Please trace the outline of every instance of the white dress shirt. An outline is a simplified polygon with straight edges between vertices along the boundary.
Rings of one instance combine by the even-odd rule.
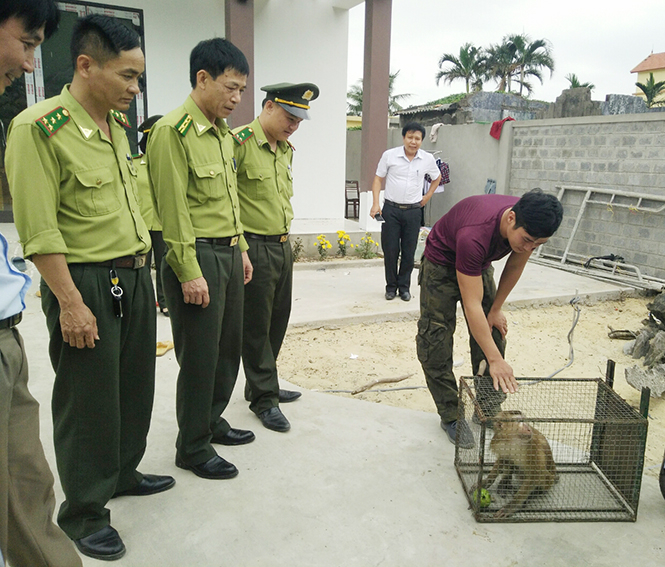
[[[30,277],[22,273],[15,268],[8,257],[8,243],[2,234],[0,234],[0,321],[22,312],[25,308],[24,298],[31,283]]]
[[[424,174],[429,173],[432,179],[438,179],[440,172],[433,155],[420,148],[411,162],[407,157],[404,146],[400,146],[384,152],[377,167],[376,175],[385,179],[385,187],[384,198],[397,204],[417,204],[423,199]]]

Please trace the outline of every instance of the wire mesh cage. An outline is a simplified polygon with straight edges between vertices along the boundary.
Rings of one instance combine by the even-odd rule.
[[[493,391],[482,378],[460,378],[458,421],[464,419],[475,441],[472,448],[461,448],[459,434],[455,454],[455,466],[476,520],[480,522],[593,521],[636,521],[641,486],[648,420],[615,393],[603,379],[553,378],[518,378],[518,392],[491,404]]]

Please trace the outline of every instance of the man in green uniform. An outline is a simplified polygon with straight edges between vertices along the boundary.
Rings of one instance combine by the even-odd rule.
[[[163,290],[161,275],[161,264],[166,248],[162,234],[161,225],[154,209],[152,193],[149,185],[147,159],[146,152],[148,134],[153,126],[163,115],[153,115],[145,120],[142,124],[138,126],[138,131],[143,134],[138,144],[139,154],[134,157],[134,164],[137,171],[137,181],[141,211],[142,216],[149,230],[152,243],[152,249],[147,258],[147,262],[151,265],[153,256],[156,270],[155,287],[157,299],[157,304],[162,314],[168,317],[169,315]]]
[[[237,476],[237,468],[219,456],[211,444],[238,445],[254,441],[253,432],[231,428],[222,415],[232,394],[240,364],[244,284],[251,279],[252,270],[240,218],[232,137],[225,120],[240,101],[249,71],[247,60],[240,50],[225,39],[216,38],[198,43],[190,55],[190,80],[193,90],[183,105],[163,117],[151,130],[147,151],[150,183],[154,194],[167,248],[166,261],[162,265],[163,284],[170,315],[176,354],[180,367],[177,385],[176,404],[179,432],[176,444],[176,465],[207,479],[223,479]]]
[[[14,201],[15,220],[26,257],[31,257],[42,276],[42,303],[50,335],[49,353],[56,374],[52,402],[56,456],[60,479],[66,498],[59,511],[58,522],[83,554],[102,559],[117,559],[126,552],[122,539],[110,523],[110,512],[104,505],[114,496],[155,494],[171,487],[176,481],[170,476],[142,475],[136,469],[145,451],[154,391],[155,346],[155,315],[152,285],[144,257],[150,248],[149,234],[139,210],[135,175],[126,134],[127,117],[116,109],[126,110],[138,92],[138,80],[145,68],[138,35],[111,18],[95,15],[78,20],[73,31],[72,54],[75,70],[71,85],[65,85],[60,95],[34,105],[17,116],[9,128],[6,162],[8,178]]]
[[[293,195],[292,170],[293,147],[288,141],[303,119],[309,119],[309,102],[319,96],[319,87],[310,83],[294,84],[282,83],[261,88],[267,93],[261,113],[253,122],[234,131],[236,143],[235,147],[241,215],[249,248],[249,256],[254,269],[252,280],[245,289],[243,340],[242,360],[246,378],[245,398],[250,402],[250,408],[259,418],[265,427],[276,431],[287,432],[291,425],[279,408],[279,403],[290,402],[298,398],[300,393],[279,389],[276,362],[288,324],[291,307],[293,262],[291,245],[288,238],[293,212],[290,200]]]

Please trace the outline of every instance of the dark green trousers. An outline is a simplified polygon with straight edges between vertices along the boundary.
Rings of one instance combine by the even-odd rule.
[[[248,238],[249,249],[248,253],[254,269],[252,279],[245,287],[242,360],[246,379],[245,396],[250,402],[250,409],[257,414],[278,405],[279,382],[276,362],[287,328],[291,310],[293,263],[291,243],[267,242]]]
[[[181,285],[172,269],[166,261],[162,263],[162,280],[169,310],[176,355],[180,368],[177,382],[176,405],[179,432],[176,444],[178,456],[189,465],[202,464],[217,454],[211,443],[212,436],[225,435],[231,427],[222,415],[230,400],[238,373],[241,355],[243,299],[244,295],[243,270],[241,252],[238,246],[222,246],[197,242],[197,259],[209,289],[210,304],[204,308],[198,305],[184,303]]]
[[[458,405],[458,390],[453,370],[453,339],[456,326],[457,303],[462,300],[455,268],[436,264],[423,257],[419,274],[420,296],[420,318],[418,322],[417,347],[417,354],[423,369],[428,387],[433,398],[442,421],[449,422],[457,419]],[[505,398],[505,394],[494,390],[488,367],[484,376],[475,381],[476,395],[483,411],[488,415],[494,415]],[[493,276],[495,270],[491,266],[482,272],[483,290],[482,308],[485,314],[489,312],[496,295],[496,287]],[[485,359],[484,353],[469,331],[469,339],[473,375],[477,374],[481,361]],[[495,327],[491,334],[502,356],[504,356],[506,343],[500,332]]]
[[[115,492],[135,487],[143,477],[136,469],[145,451],[154,395],[156,325],[153,289],[148,265],[138,270],[117,269],[122,289],[124,317],[118,319],[114,313],[110,288],[109,268],[73,263],[69,268],[74,282],[85,302],[96,317],[100,339],[92,349],[72,347],[63,341],[59,320],[60,310],[57,299],[42,279],[41,285],[42,303],[50,335],[49,353],[55,373],[52,407],[54,427],[54,442],[59,475],[66,499],[59,509],[58,524],[74,540],[89,535],[110,524],[110,511],[104,506]]]

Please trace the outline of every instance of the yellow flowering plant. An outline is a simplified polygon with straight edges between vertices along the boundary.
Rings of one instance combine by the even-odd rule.
[[[325,260],[327,255],[327,251],[332,248],[331,244],[328,240],[325,235],[321,234],[316,239],[314,246],[317,247],[319,254],[321,260]]]
[[[350,241],[350,236],[343,230],[338,230],[337,232],[338,254],[344,258],[347,254],[347,245],[353,248],[354,246]]]
[[[361,238],[360,243],[356,247],[357,254],[364,259],[368,259],[373,258],[377,256],[378,247],[378,243],[373,239],[371,233],[367,232],[364,237]]]

